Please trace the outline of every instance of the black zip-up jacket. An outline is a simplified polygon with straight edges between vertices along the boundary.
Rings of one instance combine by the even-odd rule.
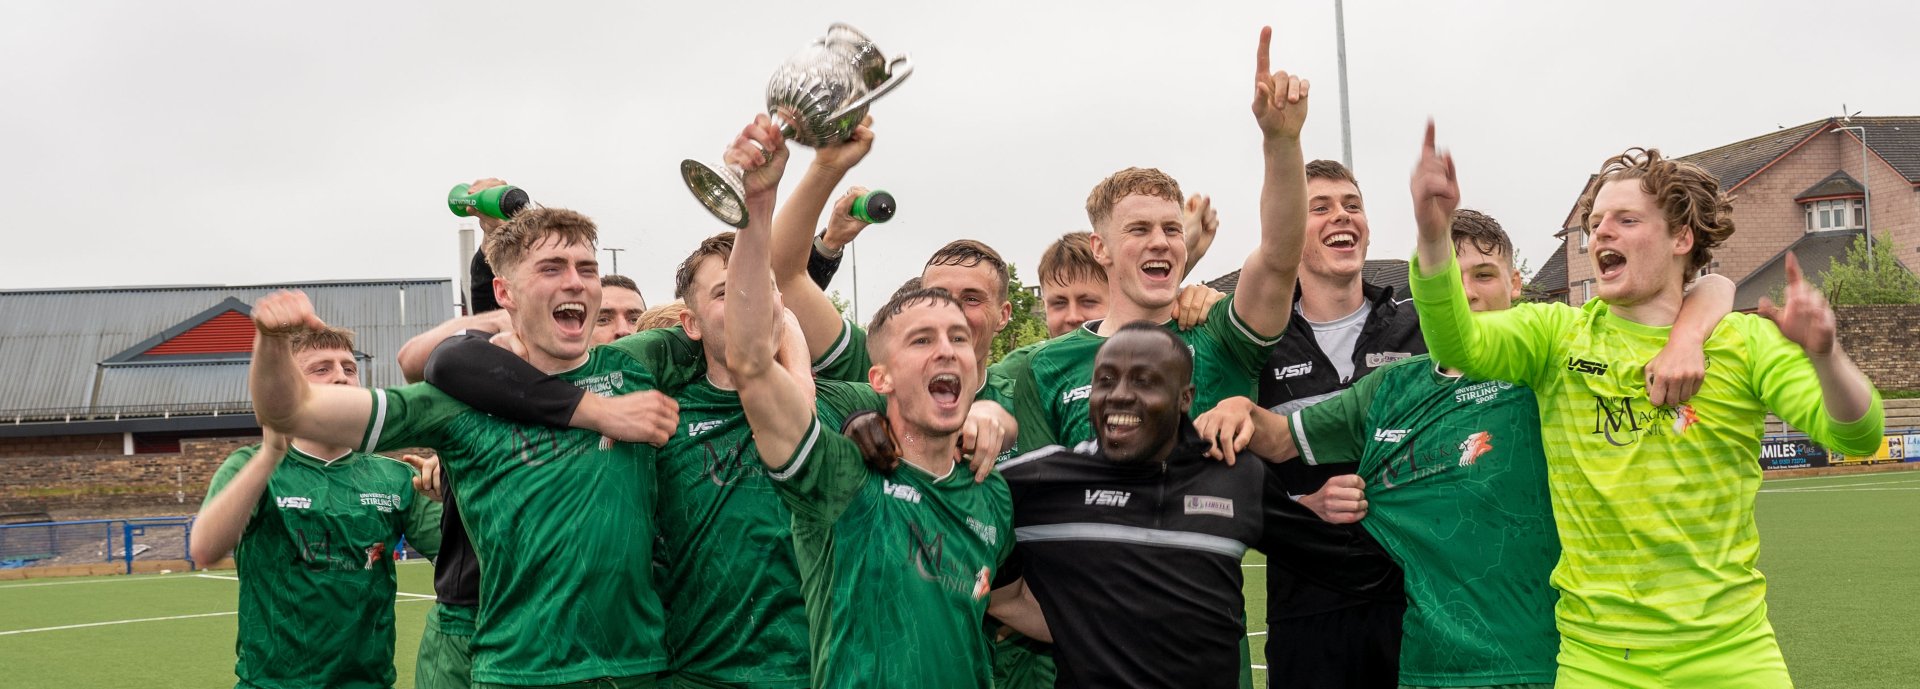
[[[1380,367],[1411,356],[1428,352],[1420,332],[1417,313],[1410,299],[1397,299],[1392,288],[1362,283],[1362,289],[1370,310],[1352,354],[1353,375],[1343,381],[1315,339],[1311,324],[1295,309],[1283,337],[1274,349],[1259,382],[1259,405],[1285,415],[1347,389],[1354,381]],[[1396,566],[1393,587],[1382,592],[1388,597],[1364,597],[1300,581],[1287,570],[1268,571],[1268,621],[1316,614],[1363,604],[1369,599],[1392,601],[1404,599]],[[1280,482],[1291,495],[1302,496],[1318,491],[1332,476],[1355,473],[1358,463],[1336,463],[1311,466],[1299,461],[1271,465]],[[1384,566],[1394,567],[1389,557],[1360,524],[1334,525],[1321,523],[1317,528],[1301,529],[1301,537],[1321,540],[1324,544],[1355,543],[1349,557],[1376,560]],[[1295,289],[1295,305],[1299,299],[1299,288]]]
[[[1123,463],[1107,458],[1091,441],[1074,450],[1053,446],[1002,463],[1000,470],[1009,483],[1014,503],[1016,550],[995,581],[1001,586],[1023,576],[1042,608],[1054,639],[1060,687],[1238,687],[1240,645],[1245,638],[1241,559],[1247,547],[1268,553],[1270,570],[1304,560],[1343,559],[1343,549],[1294,537],[1302,525],[1321,523],[1315,515],[1289,498],[1259,458],[1242,453],[1234,466],[1204,457],[1205,446],[1183,415],[1180,442],[1166,463]],[[1348,562],[1339,566],[1346,587],[1365,589],[1399,577],[1400,573]]]

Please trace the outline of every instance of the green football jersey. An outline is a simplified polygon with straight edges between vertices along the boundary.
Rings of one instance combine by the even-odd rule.
[[[1801,348],[1783,336],[1771,321],[1744,313],[1724,317],[1705,344],[1706,377],[1698,393],[1686,405],[1653,408],[1644,385],[1644,366],[1666,343],[1670,328],[1634,323],[1612,313],[1604,300],[1593,300],[1578,308],[1560,304],[1522,304],[1501,312],[1472,314],[1460,280],[1456,260],[1423,279],[1416,261],[1411,286],[1432,358],[1475,377],[1515,381],[1533,388],[1540,402],[1552,501],[1563,552],[1551,580],[1563,594],[1555,610],[1561,633],[1589,644],[1640,649],[1695,643],[1763,616],[1765,580],[1756,567],[1759,542],[1752,506],[1761,480],[1758,452],[1768,410],[1835,451],[1866,454],[1879,446],[1884,418],[1877,390],[1868,414],[1847,424],[1828,416],[1813,366]]]
[[[1017,447],[1023,453],[1053,445],[1071,446],[1094,438],[1088,403],[1096,352],[1107,338],[1097,334],[1102,321],[1089,321],[1079,328],[1045,342],[1027,357],[1023,374],[1015,380],[1012,412],[1019,424]],[[1230,295],[1213,304],[1204,323],[1188,330],[1179,330],[1171,320],[1167,324],[1188,346],[1194,358],[1193,382],[1196,394],[1189,411],[1195,416],[1213,408],[1220,400],[1236,396],[1256,397],[1256,381],[1279,337],[1260,337],[1233,312],[1235,297]]]
[[[1360,379],[1349,391],[1293,413],[1290,426],[1302,460],[1309,463],[1358,462],[1358,474],[1366,480],[1369,511],[1362,523],[1403,568],[1407,599],[1398,682],[1416,686],[1475,686],[1554,682],[1559,641],[1552,614],[1558,597],[1548,580],[1560,553],[1548,495],[1537,405],[1532,390],[1503,381],[1483,381],[1441,374],[1424,354],[1388,365]]]
[[[668,614],[666,637],[676,681],[764,688],[809,687],[808,628],[793,547],[790,513],[777,494],[756,448],[737,392],[720,389],[703,378],[676,395],[680,416],[675,434],[659,452],[661,558],[666,566],[659,584]],[[819,381],[819,413],[832,426],[856,409],[840,408],[847,403],[878,411],[884,403],[865,385]]]
[[[868,373],[872,366],[872,360],[867,345],[867,334],[864,328],[849,318],[843,318],[841,332],[823,355],[813,362],[811,367],[817,379],[861,383],[869,382]]]
[[[291,448],[270,477],[234,552],[240,584],[236,673],[242,687],[389,687],[393,685],[395,571],[392,555],[403,535],[419,550],[431,556],[437,551],[440,514],[439,504],[416,494],[412,485],[413,468],[382,456],[354,452],[329,462]],[[216,471],[205,499],[210,502],[261,448],[255,444],[235,450]]]
[[[362,446],[369,449],[431,446],[440,452],[481,565],[480,607],[472,644],[473,681],[509,685],[545,685],[652,674],[666,669],[662,609],[652,576],[656,498],[655,451],[647,445],[603,442],[598,432],[512,423],[473,409],[425,383],[373,391],[373,409]],[[593,349],[584,365],[557,375],[595,394],[613,396],[651,389],[655,380],[626,349],[610,345]]]
[[[938,478],[904,461],[890,478],[867,469],[854,443],[832,431],[832,420],[815,417],[793,457],[770,476],[793,515],[793,532],[810,627],[815,688],[864,687],[982,688],[991,686],[989,642],[981,628],[991,576],[1013,547],[1011,500],[1007,485],[997,472],[980,484],[961,466]]]

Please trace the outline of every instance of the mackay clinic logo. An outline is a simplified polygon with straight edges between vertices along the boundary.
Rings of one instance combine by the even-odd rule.
[[[1493,449],[1491,441],[1491,432],[1481,431],[1472,434],[1458,446],[1460,450],[1459,466],[1464,467],[1474,465],[1478,458]]]

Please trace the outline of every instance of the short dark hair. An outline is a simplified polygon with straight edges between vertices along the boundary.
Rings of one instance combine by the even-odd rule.
[[[1456,249],[1469,244],[1481,252],[1506,256],[1510,267],[1514,262],[1514,248],[1510,238],[1496,219],[1479,211],[1461,208],[1452,214],[1451,239]]]
[[[1120,335],[1132,332],[1146,332],[1166,340],[1171,348],[1177,352],[1177,358],[1181,361],[1190,384],[1194,365],[1193,354],[1186,342],[1164,325],[1144,320],[1138,320],[1126,324],[1117,331],[1115,335],[1102,344],[1102,349]]]
[[[1009,273],[1006,263],[999,253],[984,243],[970,239],[962,239],[951,242],[937,250],[927,261],[926,266],[948,266],[971,267],[986,263],[995,270],[997,277],[999,299],[1003,302],[1009,298]]]
[[[1324,179],[1349,182],[1354,185],[1357,192],[1360,188],[1357,179],[1348,167],[1337,161],[1321,159],[1309,162],[1305,166],[1306,177],[1309,181],[1315,179]]]
[[[913,291],[923,289],[922,277],[916,276],[908,279],[901,284],[888,299],[894,299]]]
[[[637,285],[631,278],[620,275],[603,275],[600,282],[603,288],[608,287],[614,287],[626,289],[639,294],[640,291]]]
[[[919,289],[897,291],[875,314],[867,327],[869,356],[878,363],[884,358],[885,330],[893,318],[907,309],[920,304],[939,305],[949,305],[964,313],[964,309],[957,299],[944,289],[934,288],[917,288]]]
[[[675,297],[683,301],[687,301],[697,267],[703,259],[709,256],[719,256],[724,266],[729,259],[735,243],[735,231],[724,231],[704,239],[700,244],[680,265],[676,271]]]

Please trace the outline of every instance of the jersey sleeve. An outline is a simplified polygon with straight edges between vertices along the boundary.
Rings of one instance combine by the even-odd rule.
[[[1364,452],[1368,422],[1368,412],[1375,394],[1387,371],[1380,370],[1361,377],[1350,388],[1320,402],[1295,411],[1289,417],[1289,431],[1302,461],[1310,465],[1359,462]]]
[[[1868,412],[1857,420],[1845,423],[1835,420],[1827,411],[1816,371],[1802,348],[1784,336],[1772,322],[1759,317],[1737,316],[1743,323],[1752,374],[1753,393],[1766,404],[1767,408],[1794,428],[1803,431],[1821,445],[1850,456],[1869,456],[1879,449],[1884,429],[1884,414],[1880,392],[1869,383],[1872,399]]]
[[[402,533],[410,546],[429,558],[437,558],[441,542],[441,526],[443,515],[443,505],[413,490],[409,485],[406,494],[411,500],[403,514]],[[402,464],[410,478],[419,474],[410,466]]]
[[[1195,327],[1205,332],[1222,347],[1222,353],[1235,367],[1253,377],[1257,377],[1265,366],[1274,348],[1282,336],[1278,334],[1267,336],[1257,333],[1237,315],[1233,307],[1236,302],[1235,295],[1230,294],[1210,307],[1205,322]]]
[[[1410,262],[1410,287],[1418,312],[1420,328],[1432,359],[1442,365],[1458,369],[1472,377],[1522,383],[1537,388],[1552,366],[1554,351],[1580,311],[1564,304],[1520,304],[1506,310],[1473,314],[1460,277],[1458,262],[1450,256],[1448,263],[1437,275],[1422,277],[1417,255]]]
[[[653,380],[655,389],[671,396],[679,393],[681,389],[703,376],[706,370],[703,346],[689,337],[680,326],[639,331],[602,346],[621,351],[643,367]]]
[[[831,523],[838,518],[870,476],[856,444],[838,434],[824,430],[820,416],[816,414],[791,458],[778,470],[769,472],[777,492],[793,514],[795,519],[818,523]]]
[[[396,388],[370,389],[373,400],[372,409],[359,451],[372,453],[386,450],[422,447],[444,449],[449,423],[471,408],[428,383],[418,383]]]
[[[1023,364],[1014,370],[1005,371],[1009,376],[1006,383],[1012,390],[1010,412],[1018,423],[1017,436],[1013,450],[1014,456],[1049,446],[1061,444],[1047,403],[1052,396],[1043,394],[1031,367]]]
[[[812,363],[811,367],[816,379],[860,383],[867,382],[872,363],[867,347],[867,332],[849,318],[843,318],[841,333],[823,355]]]
[[[860,411],[885,412],[886,400],[866,384],[835,381],[817,381],[816,386],[816,411],[828,432],[835,432],[847,418]]]
[[[490,333],[472,332],[449,337],[434,348],[425,367],[425,380],[449,395],[478,410],[516,422],[566,428],[586,390],[541,371],[511,352],[490,342]]]
[[[256,444],[238,448],[227,457],[217,469],[210,482],[209,487],[203,499],[202,508],[211,502],[261,449],[260,445]],[[258,516],[261,502],[265,500],[267,492],[263,491],[262,500],[255,503],[250,509],[249,517]]]

